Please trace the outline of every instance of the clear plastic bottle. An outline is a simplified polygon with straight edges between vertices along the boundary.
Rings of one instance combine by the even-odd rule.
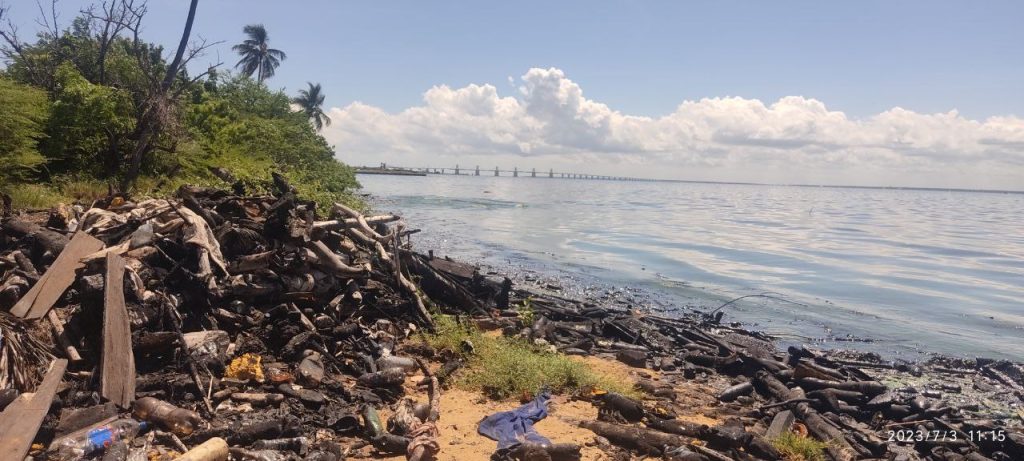
[[[419,367],[413,358],[390,355],[388,356],[380,357],[376,362],[378,369],[382,370],[390,368],[401,368],[406,372],[410,372],[415,370]]]
[[[148,428],[147,423],[125,418],[113,421],[113,422],[84,431],[69,435],[53,441],[49,450],[55,454],[55,459],[62,460],[77,460],[83,457],[104,451],[108,447],[119,441],[127,441],[132,439],[140,432]]]
[[[180,436],[186,436],[191,434],[205,422],[201,416],[192,411],[177,407],[171,404],[152,397],[145,397],[135,401],[133,408],[133,414],[138,418],[158,425]]]

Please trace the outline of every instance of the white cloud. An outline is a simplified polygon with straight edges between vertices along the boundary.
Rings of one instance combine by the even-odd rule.
[[[582,88],[557,69],[532,68],[516,82],[518,94],[502,97],[493,85],[471,85],[455,89],[443,85],[433,87],[424,94],[424,104],[394,114],[357,102],[343,108],[331,108],[329,115],[335,122],[324,132],[341,159],[354,164],[388,163],[412,166],[496,165],[614,174],[689,179],[916,186],[1024,188],[1024,119],[1011,116],[991,117],[982,121],[967,119],[956,112],[921,114],[897,107],[865,119],[852,119],[842,112],[829,110],[822,101],[792,95],[767,105],[759,100],[727,97],[685,101],[672,113],[661,117],[628,116],[584,96]]]

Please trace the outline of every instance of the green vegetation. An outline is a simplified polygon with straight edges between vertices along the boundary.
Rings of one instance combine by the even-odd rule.
[[[448,349],[464,355],[468,363],[459,373],[455,381],[456,386],[475,391],[481,391],[490,397],[498,400],[523,396],[531,396],[544,386],[548,386],[554,393],[571,392],[585,392],[596,388],[635,396],[635,392],[626,382],[609,377],[600,376],[585,363],[556,352],[552,352],[518,339],[487,335],[472,327],[456,321],[453,317],[445,315],[435,315],[436,333],[427,337],[428,344],[437,349]],[[466,353],[461,345],[468,340],[473,346],[472,353]]]
[[[10,196],[14,205],[19,208],[32,209],[41,209],[50,207],[57,203],[66,202],[71,202],[68,198],[60,189],[46,185],[32,184],[16,184],[12,186],[8,185],[3,187],[5,193]]]
[[[52,28],[38,33],[34,42],[21,41],[14,30],[0,28],[0,54],[6,61],[0,75],[0,194],[10,194],[15,207],[39,208],[74,200],[88,201],[112,191],[138,196],[168,194],[183,184],[222,187],[239,184],[252,194],[270,190],[272,170],[282,173],[303,196],[325,207],[336,200],[360,207],[352,191],[358,187],[353,170],[335,159],[333,149],[317,131],[331,122],[322,111],[324,96],[321,86],[311,84],[294,98],[263,83],[286,56],[283,52],[267,47],[267,30],[260,25],[243,28],[248,38],[235,48],[242,56],[240,76],[210,68],[197,75],[190,75],[184,66],[207,46],[203,43],[187,45],[195,12],[194,0],[178,52],[166,57],[162,47],[138,39],[145,10],[131,1],[115,0],[87,9],[66,28],[60,31],[52,17],[39,22]],[[293,110],[293,99],[301,108]]]
[[[772,440],[773,445],[783,456],[786,461],[824,461],[825,457],[824,451],[828,446],[828,444],[809,437],[805,437],[795,433],[787,431],[776,439]]]
[[[44,128],[48,115],[49,109],[45,92],[26,85],[22,85],[0,77],[0,142],[0,184],[26,179],[45,160],[35,147],[44,138]]]

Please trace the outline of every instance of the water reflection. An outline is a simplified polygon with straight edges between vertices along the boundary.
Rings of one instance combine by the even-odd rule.
[[[962,192],[819,188],[739,185],[552,180],[537,178],[362,176],[366,191],[379,197],[378,208],[397,211],[425,230],[420,240],[444,253],[500,265],[509,261],[530,262],[596,277],[609,284],[646,287],[688,303],[711,306],[726,298],[762,291],[779,292],[807,307],[762,300],[738,305],[732,315],[776,334],[816,338],[828,331],[840,337],[847,334],[879,340],[867,346],[883,352],[909,352],[920,348],[956,355],[982,355],[1024,359],[1024,231],[1024,195]]]

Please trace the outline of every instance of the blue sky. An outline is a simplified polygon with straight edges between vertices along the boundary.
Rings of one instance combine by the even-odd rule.
[[[761,102],[769,111],[780,99],[793,96],[819,102],[853,120],[867,120],[898,107],[920,115],[956,111],[956,117],[979,124],[994,116],[1015,116],[1009,121],[973,134],[974,146],[987,146],[993,132],[1000,135],[1001,152],[985,151],[984,156],[1005,158],[1023,178],[1019,117],[1024,114],[1024,1],[871,1],[841,2],[523,1],[507,2],[401,1],[346,2],[330,1],[274,2],[268,1],[202,0],[193,34],[224,43],[197,65],[221,59],[230,67],[238,60],[229,47],[242,39],[242,25],[262,22],[269,31],[272,46],[289,54],[270,84],[292,93],[308,81],[321,82],[327,95],[327,105],[352,127],[353,101],[380,110],[385,127],[334,128],[324,134],[342,150],[353,152],[352,162],[369,162],[372,148],[456,157],[487,151],[487,146],[469,144],[465,153],[404,139],[391,145],[357,139],[359,134],[408,133],[408,120],[390,117],[426,105],[423,94],[436,85],[459,90],[473,84],[494,86],[493,99],[524,98],[522,78],[532,69],[557,69],[567,84],[581,87],[585,100],[606,106],[607,111],[662,120],[675,114],[684,101],[729,97]],[[686,164],[690,172],[706,167],[719,173],[691,174],[692,179],[766,179],[725,168],[722,157],[707,158],[721,146],[694,146],[686,142],[649,148],[616,141],[623,137],[620,121],[612,120],[602,144],[592,140],[563,148],[551,148],[553,140],[515,139],[491,153],[516,157],[547,155],[544,164],[599,160],[579,155],[593,145],[614,153],[601,159],[615,172],[634,164],[639,172],[660,163]],[[172,46],[178,40],[188,1],[151,0],[145,38]],[[30,30],[37,10],[30,0],[10,4],[14,20]],[[960,142],[918,144],[906,158],[918,158],[932,151],[964,147]],[[934,140],[938,134],[901,135],[885,141],[900,146],[910,137]],[[85,3],[63,0],[64,23]],[[523,106],[526,127],[549,123]],[[774,136],[788,143],[795,127],[780,126]],[[849,146],[852,140],[815,140],[815,146]],[[858,143],[859,163],[877,142]],[[747,135],[758,145],[765,135],[755,126]],[[641,155],[673,149],[672,156]],[[508,138],[505,128],[488,142]],[[702,153],[700,158],[685,160],[695,149]],[[922,127],[932,122],[915,119],[911,124]],[[721,139],[722,132],[714,131],[707,139]],[[957,166],[960,176],[976,174]],[[933,162],[920,172],[943,167]],[[1012,183],[1015,177],[1005,177],[996,183]],[[887,124],[875,132],[893,132]]]
[[[237,62],[229,47],[240,40],[242,25],[262,22],[269,30],[272,44],[290,55],[270,84],[294,90],[309,79],[323,83],[330,106],[342,106],[357,100],[393,111],[419,103],[423,91],[436,84],[501,83],[533,67],[560,67],[586,90],[588,97],[630,114],[659,115],[671,112],[682,100],[718,96],[738,96],[768,101],[792,94],[815,98],[857,117],[899,106],[921,112],[957,110],[974,119],[997,114],[1024,114],[1024,1],[953,2],[947,1],[755,2],[705,1],[548,1],[478,2],[428,1],[302,2],[206,0],[200,2],[194,31],[212,41],[224,40],[218,54],[228,65]],[[176,43],[187,8],[187,1],[151,0],[146,36],[169,47]],[[30,29],[37,10],[33,1],[8,2],[14,19]],[[66,20],[86,2],[60,1]]]

